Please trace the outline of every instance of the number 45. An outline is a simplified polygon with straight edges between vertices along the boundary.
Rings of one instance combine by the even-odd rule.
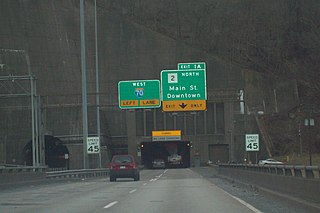
[[[247,145],[247,149],[250,149],[257,150],[259,147],[257,142],[253,142],[255,143],[250,143]]]
[[[88,149],[88,151],[93,152],[99,152],[99,146],[97,145],[93,146],[90,146]]]

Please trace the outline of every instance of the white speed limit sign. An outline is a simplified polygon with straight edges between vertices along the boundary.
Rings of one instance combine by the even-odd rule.
[[[246,141],[246,145],[245,143],[246,149],[246,151],[259,151],[259,134],[247,134],[245,135]]]
[[[96,154],[100,153],[100,144],[99,137],[88,137],[87,140],[87,153],[90,154]]]

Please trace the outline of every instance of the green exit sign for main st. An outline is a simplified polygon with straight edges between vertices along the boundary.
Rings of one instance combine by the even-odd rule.
[[[182,100],[206,100],[206,77],[205,70],[200,69],[198,70],[163,70],[161,73],[162,98],[163,101]]]
[[[188,69],[186,70],[163,70],[161,73],[161,80],[162,102],[163,100],[162,107],[163,111],[189,111],[204,110],[207,108],[205,103],[207,98],[206,87],[206,73],[204,69]]]
[[[160,80],[135,80],[133,81],[119,81],[118,86],[118,90],[119,108],[123,109],[142,108],[157,108],[161,106],[160,97]]]

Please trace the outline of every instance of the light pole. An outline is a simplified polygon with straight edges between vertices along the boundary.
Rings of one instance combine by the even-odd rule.
[[[99,143],[101,143],[101,139],[100,137],[101,133],[100,126],[100,96],[99,79],[99,75],[98,56],[98,44],[97,19],[97,0],[95,0],[95,47],[96,55],[95,53],[96,63],[96,101],[97,109],[96,107],[97,125],[97,135],[99,138]],[[101,168],[101,149],[99,152],[99,168]]]
[[[299,141],[299,153],[301,157],[302,155],[302,147],[301,132],[301,124],[299,120],[299,127],[298,131]]]
[[[87,118],[88,120],[87,113],[87,90],[86,85],[87,87],[86,80],[86,59],[85,52],[86,54],[85,45],[85,40],[84,19],[84,0],[80,0],[80,29],[81,49],[81,60],[82,80],[82,114],[83,120],[82,118],[83,124],[83,168],[86,169],[87,167],[87,145],[88,129]]]
[[[312,163],[312,152],[311,148],[312,150],[311,144],[312,146],[311,141],[311,131],[310,133],[311,127],[313,127],[315,124],[314,119],[313,119],[309,117],[310,118],[306,118],[304,122],[304,124],[307,128],[308,126],[308,131],[309,135],[308,139],[309,153],[309,164],[311,167]]]

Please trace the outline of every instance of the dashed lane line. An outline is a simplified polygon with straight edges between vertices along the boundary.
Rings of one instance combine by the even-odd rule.
[[[137,189],[134,189],[129,192],[131,194],[137,191]]]
[[[112,202],[105,206],[104,208],[107,209],[117,204],[118,202],[119,201],[116,201]]]

